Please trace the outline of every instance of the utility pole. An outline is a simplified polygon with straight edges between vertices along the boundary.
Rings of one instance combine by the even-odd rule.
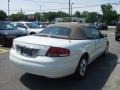
[[[69,22],[71,22],[71,10],[70,12],[71,6],[71,1],[69,0]]]
[[[42,8],[40,4],[40,13],[39,11],[40,15],[40,22],[41,20],[41,10]]]
[[[71,16],[72,18],[73,6],[74,3],[71,3]]]
[[[21,7],[20,12],[20,14],[23,14],[23,11]]]
[[[72,2],[71,4],[71,18],[72,16]]]
[[[8,0],[8,18],[9,20],[10,12],[10,7],[9,9],[10,4],[10,0]]]
[[[23,11],[21,7],[20,11],[20,15],[23,15]],[[21,20],[23,21],[23,16],[21,16]]]

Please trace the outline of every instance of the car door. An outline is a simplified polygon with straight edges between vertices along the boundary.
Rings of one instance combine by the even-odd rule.
[[[84,32],[86,36],[86,38],[89,42],[88,46],[89,44],[89,48],[87,50],[89,54],[90,59],[89,63],[90,63],[95,59],[96,53],[96,43],[94,38],[93,37],[92,29],[88,26],[84,31]]]
[[[93,27],[88,28],[90,29],[92,38],[94,40],[95,44],[95,54],[96,52],[95,57],[97,57],[103,53],[105,51],[107,43],[105,38],[104,38],[100,32],[101,31],[99,31],[95,28]]]
[[[17,25],[18,29],[19,29],[25,33],[27,33],[27,27],[22,23],[17,23]]]

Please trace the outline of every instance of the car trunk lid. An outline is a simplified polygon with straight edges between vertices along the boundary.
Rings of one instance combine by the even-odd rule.
[[[45,56],[47,52],[50,47],[65,47],[70,44],[69,40],[61,39],[47,37],[33,36],[28,36],[26,37],[22,37],[14,40],[14,45],[17,52],[18,53],[24,56],[30,57],[34,57],[32,58],[39,56]]]

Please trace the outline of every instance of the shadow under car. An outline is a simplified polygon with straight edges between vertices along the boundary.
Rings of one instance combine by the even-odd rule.
[[[108,79],[115,68],[118,62],[117,61],[118,57],[115,55],[111,53],[109,53],[108,56],[97,58],[94,62],[89,65],[88,64],[88,69],[86,77],[82,80],[77,80],[72,77],[74,76],[68,76],[63,78],[53,79],[48,78],[40,76],[29,74],[27,73],[23,75],[20,79],[20,80],[24,86],[25,86],[31,90],[81,90],[79,89],[84,90],[101,90],[105,84]]]

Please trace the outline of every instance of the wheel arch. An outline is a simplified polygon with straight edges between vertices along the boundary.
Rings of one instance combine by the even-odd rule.
[[[88,64],[89,60],[89,54],[86,52],[82,54],[80,59],[83,57],[85,57],[87,61]]]
[[[33,34],[37,34],[35,32],[31,32],[28,34],[32,35]]]

